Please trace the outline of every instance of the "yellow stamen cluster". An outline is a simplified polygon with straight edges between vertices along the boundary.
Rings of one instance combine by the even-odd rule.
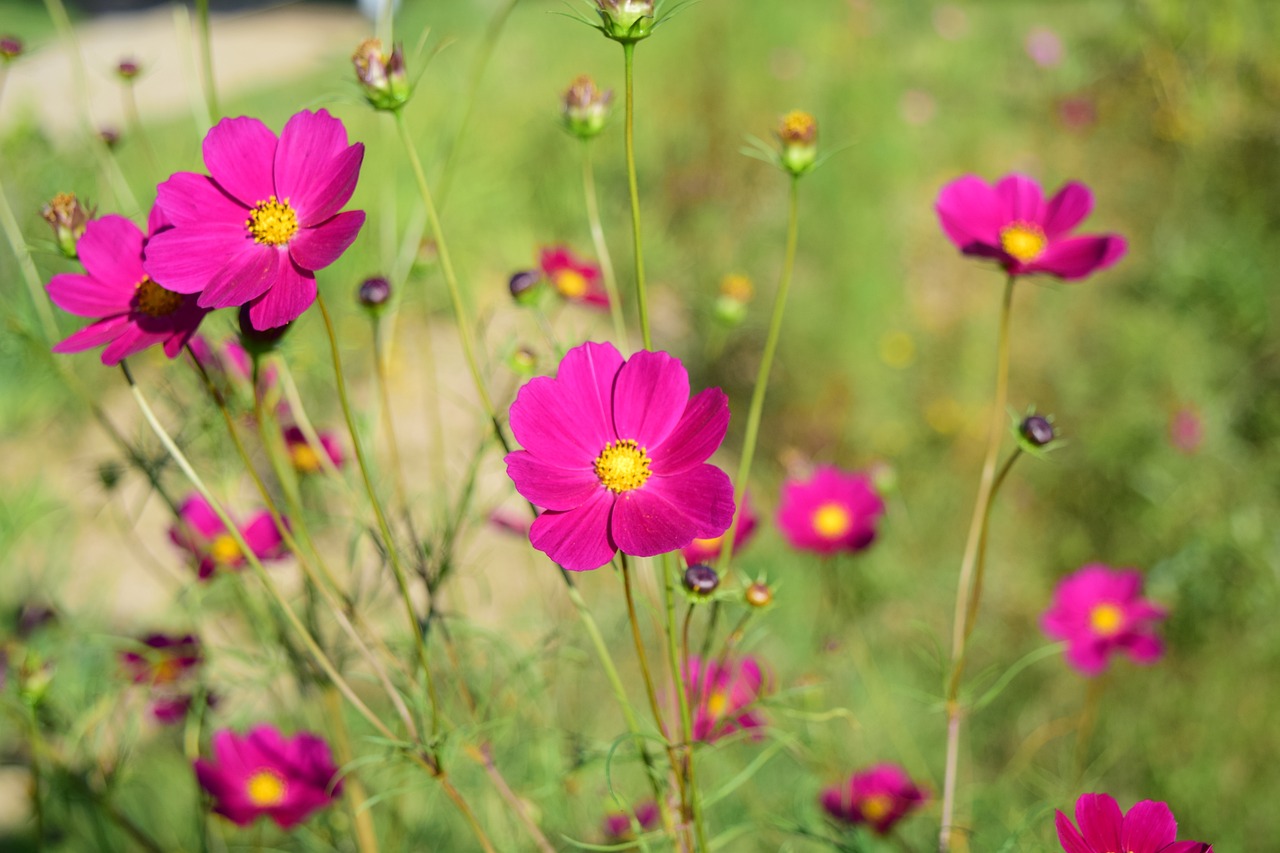
[[[239,546],[231,535],[226,532],[217,536],[209,545],[209,555],[216,563],[227,566],[236,564],[242,559],[243,555]]]
[[[297,214],[290,206],[287,198],[279,202],[273,194],[268,200],[258,202],[250,212],[245,222],[245,226],[253,237],[256,243],[276,246],[287,244],[299,229]]]
[[[588,282],[585,276],[574,270],[563,270],[553,274],[553,283],[557,290],[563,297],[571,299],[580,298],[585,295],[588,289]]]
[[[287,789],[286,781],[277,771],[264,768],[253,773],[246,782],[245,791],[247,797],[253,805],[260,807],[270,807],[278,805],[284,800]]]
[[[145,275],[142,280],[138,282],[134,299],[134,306],[137,311],[151,317],[162,317],[171,314],[180,308],[183,300],[183,295],[168,290],[157,284]]]
[[[834,502],[821,505],[813,516],[813,529],[821,536],[828,539],[837,539],[848,533],[852,526],[852,516],[843,505]]]
[[[1119,633],[1124,626],[1124,614],[1121,608],[1114,604],[1108,603],[1101,603],[1092,608],[1089,615],[1090,625],[1093,631],[1098,635],[1104,637],[1110,637]]]
[[[779,138],[785,144],[792,144],[811,145],[816,141],[817,124],[812,114],[799,110],[794,110],[784,116],[777,132]]]
[[[322,464],[319,454],[309,443],[300,442],[292,445],[289,449],[290,458],[295,469],[302,473],[315,473],[321,469]]]
[[[892,799],[886,794],[876,794],[868,797],[862,801],[860,809],[865,819],[873,823],[882,820],[890,811],[892,807]]]
[[[1001,230],[1000,235],[1001,248],[1007,253],[1022,263],[1027,263],[1034,260],[1042,254],[1047,244],[1047,239],[1042,229],[1037,224],[1022,222],[1015,222]]]
[[[751,281],[746,275],[732,273],[724,276],[720,283],[720,294],[736,301],[746,303],[751,301],[754,295],[754,289]]]
[[[639,447],[634,440],[627,439],[608,442],[594,462],[594,471],[601,484],[615,493],[622,493],[641,488],[651,475],[650,460],[644,448]]]
[[[721,691],[714,691],[708,699],[707,708],[708,714],[715,719],[721,717],[728,711],[729,701],[727,695]]]

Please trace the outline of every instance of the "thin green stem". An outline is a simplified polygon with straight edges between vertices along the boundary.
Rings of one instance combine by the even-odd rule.
[[[743,516],[742,509],[758,440],[769,376],[779,341],[786,304],[793,274],[798,241],[799,208],[798,197],[798,176],[792,176],[790,182],[788,222],[783,267],[773,307],[768,331],[752,394],[745,431],[743,449],[735,479],[735,514],[733,523],[725,535],[716,567],[723,579],[728,575],[734,550],[735,540]]]
[[[692,716],[685,684],[684,671],[685,660],[681,653],[681,646],[677,631],[676,600],[674,575],[676,568],[670,554],[666,554],[661,561],[663,577],[664,602],[666,613],[667,652],[673,679],[680,719],[683,760],[676,773],[684,772],[685,781],[686,805],[693,820],[699,850],[710,851],[707,838],[696,780]],[[688,618],[684,624],[684,640],[687,647]]]
[[[35,310],[38,316],[47,342],[52,343],[58,339],[59,334],[54,316],[49,304],[49,300],[43,288],[41,278],[32,260],[20,227],[0,183],[0,223],[14,256],[17,260]]]
[[[381,331],[382,323],[379,317],[374,316],[371,320],[372,328],[373,357],[375,372],[375,379],[391,464],[393,486],[397,500],[409,526],[416,547],[417,540],[411,517],[398,443],[392,415],[386,365],[386,343]]]
[[[634,148],[634,42],[624,42],[625,102],[625,150],[631,210],[637,302],[643,346],[647,351],[652,349],[645,284],[641,229],[640,207]]]
[[[1016,447],[1001,467],[992,486],[991,498],[986,509],[986,516],[983,520],[973,578],[973,589],[966,617],[965,635],[966,645],[974,629],[981,599],[985,572],[987,546],[990,532],[990,516],[997,495],[1014,464],[1022,455],[1022,447]],[[964,669],[961,664],[957,669]]]
[[[582,139],[583,174],[584,194],[590,229],[595,250],[600,263],[604,283],[609,301],[609,305],[616,341],[623,350],[629,349],[626,327],[614,269],[604,232],[600,216],[591,155],[591,139]]]
[[[1082,781],[1088,761],[1088,751],[1096,725],[1101,702],[1108,680],[1106,676],[1086,679],[1088,683],[1085,699],[1080,713],[1075,748],[1074,761],[1075,777],[1078,785]]]
[[[136,138],[152,173],[160,173],[160,168],[157,156],[143,127],[138,109],[135,88],[132,81],[126,81],[123,85],[123,98],[127,124],[132,136]]]
[[[217,121],[220,117],[220,113],[216,90],[216,80],[214,75],[209,7],[209,0],[195,0],[197,15],[197,22],[201,52],[205,100],[209,116],[211,121]]]
[[[1009,333],[1013,293],[1016,277],[1011,274],[1006,279],[998,328],[996,385],[988,434],[988,443],[959,577],[954,616],[951,673],[948,681],[945,704],[948,720],[946,757],[939,846],[940,853],[949,853],[952,843],[958,763],[958,746],[963,710],[959,701],[959,695],[967,640],[969,633],[970,597],[974,590],[973,581],[996,482],[996,466],[1003,437],[1008,388],[1009,356]]]
[[[371,811],[366,806],[368,798],[362,782],[358,777],[349,774],[344,777],[344,789],[358,853],[377,853],[379,848]],[[348,766],[354,757],[351,747],[349,730],[343,714],[341,697],[333,688],[323,690],[323,705],[333,739],[335,751],[340,766]]]

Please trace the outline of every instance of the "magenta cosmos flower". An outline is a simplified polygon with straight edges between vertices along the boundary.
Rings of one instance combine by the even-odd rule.
[[[171,528],[169,534],[174,543],[192,554],[198,560],[198,578],[206,581],[217,568],[238,569],[245,564],[245,556],[233,537],[205,499],[196,493],[187,498],[179,508],[179,522]],[[240,526],[240,533],[256,557],[261,561],[277,560],[285,556],[283,541],[269,513],[264,510],[255,515],[248,523]]]
[[[156,633],[148,635],[140,641],[139,650],[123,652],[120,657],[125,674],[136,684],[148,686],[151,691],[151,713],[156,720],[164,724],[172,724],[180,721],[185,715],[191,701],[191,692],[194,675],[201,662],[198,639],[193,635],[174,636]]]
[[[608,308],[608,297],[602,285],[601,269],[597,264],[577,256],[565,246],[555,246],[541,250],[539,261],[541,271],[559,295],[567,301],[602,308]]]
[[[688,374],[679,360],[663,352],[639,351],[626,361],[612,345],[588,342],[570,350],[560,363],[556,377],[536,377],[522,387],[510,409],[511,429],[524,449],[506,456],[507,472],[521,496],[545,510],[530,526],[531,544],[570,571],[593,570],[610,562],[618,550],[633,556],[654,556],[685,547],[694,539],[718,537],[729,527],[735,507],[728,475],[705,461],[723,441],[729,419],[728,401],[720,388],[705,389],[691,398]]]
[[[1041,627],[1052,638],[1067,641],[1066,660],[1084,675],[1093,676],[1100,674],[1106,667],[1112,654],[1123,651],[1138,664],[1151,664],[1163,655],[1163,644],[1154,631],[1154,624],[1166,616],[1164,609],[1141,597],[1143,576],[1134,569],[1113,569],[1101,564],[1089,564],[1063,579],[1055,589],[1051,606],[1042,616]]]
[[[1212,853],[1212,845],[1193,841],[1176,842],[1177,824],[1166,803],[1147,800],[1137,803],[1124,815],[1115,800],[1108,794],[1083,794],[1077,801],[1075,809],[1078,830],[1061,811],[1056,811],[1056,826],[1060,842],[1065,853]]]
[[[335,467],[340,468],[344,462],[344,456],[335,434],[325,431],[315,433],[322,447],[316,448],[310,443],[300,428],[296,426],[290,426],[283,431],[284,442],[294,469],[301,474],[312,474],[321,471],[323,467],[321,453],[325,454]]]
[[[819,466],[809,480],[787,480],[782,487],[778,523],[784,536],[793,547],[828,555],[841,551],[859,551],[869,546],[875,538],[877,521],[885,513],[885,504],[876,491],[870,477],[862,473],[846,472],[831,466]]]
[[[157,188],[157,203],[175,227],[156,236],[147,247],[145,265],[152,277],[178,293],[199,293],[198,304],[206,309],[249,305],[249,319],[256,329],[279,328],[300,316],[317,297],[315,271],[330,265],[352,244],[365,219],[363,211],[339,212],[355,190],[364,151],[362,144],[349,145],[343,123],[324,110],[297,113],[285,125],[279,138],[257,118],[244,117],[223,119],[205,136],[202,155],[212,177],[186,172],[176,173]]]
[[[687,546],[681,550],[687,565],[691,566],[700,563],[709,563],[720,555],[725,537],[728,533],[727,529],[721,536],[706,538],[696,538]],[[758,516],[751,507],[748,497],[744,494],[743,502],[739,510],[741,516],[734,540],[733,554],[737,555],[753,536],[759,520]]]
[[[264,814],[286,830],[304,820],[312,813],[331,804],[341,792],[342,784],[326,741],[313,734],[303,731],[288,739],[270,725],[261,725],[243,735],[224,729],[215,733],[212,739],[213,761],[198,759],[193,764],[198,782],[215,800],[214,811],[241,826],[247,826]]]
[[[835,820],[852,825],[864,824],[880,835],[887,834],[899,820],[922,805],[927,798],[927,794],[913,783],[903,768],[895,764],[883,763],[855,773],[845,782],[826,788],[819,797],[824,810]]]
[[[1024,175],[1010,174],[991,186],[976,176],[966,175],[943,187],[935,207],[948,238],[966,255],[995,259],[1011,275],[1050,274],[1066,280],[1079,280],[1118,261],[1128,248],[1125,239],[1116,234],[1068,236],[1093,208],[1093,193],[1081,183],[1067,183],[1046,203],[1040,185]]]
[[[46,287],[50,298],[59,307],[75,315],[101,319],[53,346],[55,353],[73,353],[105,345],[100,361],[109,366],[156,344],[162,344],[167,357],[176,357],[200,324],[208,310],[197,305],[197,298],[159,285],[143,268],[144,247],[167,225],[158,207],[151,210],[146,235],[134,224],[121,216],[110,215],[88,222],[76,246],[86,274],[65,273],[54,276]]]
[[[685,661],[684,676],[688,700],[693,713],[693,738],[697,741],[711,743],[736,731],[762,728],[766,723],[764,717],[755,706],[769,690],[770,684],[758,661],[750,656],[702,661],[697,655],[690,655]]]
[[[642,831],[647,831],[656,827],[661,817],[656,802],[651,799],[637,805],[633,814],[619,811],[606,814],[602,824],[602,831],[607,843],[616,843],[634,839],[632,823],[633,816]]]

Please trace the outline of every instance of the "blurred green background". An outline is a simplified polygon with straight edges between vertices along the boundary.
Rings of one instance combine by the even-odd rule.
[[[748,134],[767,139],[782,113],[800,107],[817,116],[827,163],[802,182],[799,260],[751,491],[768,519],[790,464],[887,465],[896,483],[879,541],[868,553],[830,565],[788,550],[770,523],[741,559],[742,570],[778,581],[778,604],[750,630],[748,645],[770,663],[782,692],[770,703],[773,722],[799,739],[709,813],[718,830],[755,825],[756,836],[732,836],[724,850],[819,849],[776,828],[775,820],[814,823],[818,788],[868,762],[895,760],[940,795],[944,730],[940,699],[957,569],[976,484],[992,382],[999,271],[959,255],[938,229],[931,206],[941,185],[962,174],[1030,173],[1050,191],[1072,178],[1091,185],[1098,204],[1082,230],[1124,233],[1131,247],[1121,264],[1080,284],[1026,279],[1015,293],[1010,407],[1052,413],[1068,442],[1047,461],[1020,461],[995,512],[986,591],[969,673],[983,685],[1047,642],[1037,625],[1056,579],[1090,561],[1145,569],[1148,594],[1169,607],[1166,659],[1146,670],[1118,660],[1106,676],[1098,725],[1079,779],[1071,726],[1087,687],[1055,654],[1032,664],[970,721],[960,786],[975,850],[1053,850],[1052,813],[1088,790],[1169,802],[1186,837],[1214,842],[1219,853],[1267,849],[1279,835],[1280,679],[1280,629],[1277,625],[1280,344],[1273,328],[1280,257],[1280,4],[1257,0],[1087,0],[959,2],[816,0],[790,4],[704,0],[686,7],[637,50],[637,146],[656,343],[685,359],[697,384],[725,387],[736,415],[723,459],[734,460],[782,256],[787,180],[739,152]],[[407,3],[397,25],[419,83],[407,115],[437,184],[466,115],[443,211],[452,254],[487,327],[491,354],[513,339],[538,347],[537,328],[506,301],[506,275],[533,262],[538,245],[564,241],[589,254],[577,145],[557,127],[558,94],[581,72],[618,91],[623,67],[617,46],[561,14],[590,8],[524,0],[509,15],[470,107],[463,100],[500,2]],[[33,463],[92,481],[95,458],[63,453],[94,426],[51,368],[12,252],[0,249],[0,446],[18,465],[0,494],[0,599],[9,610],[78,580],[55,541],[59,531],[95,522],[65,510],[56,483],[30,474]],[[243,57],[261,67],[260,83],[223,96],[224,113],[256,115],[276,129],[298,108],[327,106],[368,149],[356,204],[371,214],[357,247],[320,277],[350,341],[367,332],[348,295],[362,276],[391,268],[398,234],[413,217],[414,193],[389,123],[361,103],[347,54],[366,33],[354,17],[349,47],[335,49],[318,72],[273,79],[271,54]],[[622,726],[593,716],[602,683],[586,661],[575,660],[564,684],[551,664],[531,688],[546,699],[536,714],[514,704],[494,735],[551,830],[590,838],[604,792],[599,750]],[[0,180],[44,279],[64,269],[37,211],[56,191],[74,190],[106,212],[120,210],[78,130],[54,132],[12,110],[0,133]],[[152,115],[140,105],[158,171],[128,132],[115,154],[143,205],[170,170],[200,170],[199,132],[187,113]],[[633,305],[620,113],[594,147],[604,218],[629,312]],[[110,651],[77,639],[144,629],[71,612],[49,641],[50,654],[108,671]],[[322,329],[308,316],[291,337],[289,358],[320,409],[333,410]],[[450,315],[441,282],[428,265],[404,288],[401,335],[424,333]],[[758,291],[746,323],[720,340],[711,308],[725,274],[746,273]],[[32,61],[57,40],[40,5],[3,0],[0,22],[27,41]],[[777,741],[735,743],[715,756],[706,775],[722,784]],[[596,577],[586,583],[620,650],[626,648],[615,585]],[[581,771],[587,796],[561,790],[573,745],[585,738],[595,759]],[[910,849],[929,849],[937,821],[937,800],[903,827]],[[72,358],[76,373],[105,393],[118,379],[89,353]],[[184,787],[159,831],[182,839],[195,796]],[[410,811],[417,837],[464,839],[461,828]],[[133,758],[161,774],[184,774],[177,756],[152,745]],[[157,794],[154,780],[125,785],[126,810]],[[1170,432],[1178,417],[1199,424],[1198,440],[1180,448]],[[832,571],[846,609],[835,619],[823,608]],[[164,376],[162,356],[135,358],[146,375]],[[506,388],[517,382],[493,354],[490,373]],[[566,621],[559,640],[584,649],[582,633]],[[415,46],[427,26],[426,53],[444,46],[424,68]],[[306,835],[274,844],[329,849]],[[544,615],[526,613],[517,623],[546,631]],[[594,326],[570,312],[564,334]],[[44,94],[76,110],[69,91]]]

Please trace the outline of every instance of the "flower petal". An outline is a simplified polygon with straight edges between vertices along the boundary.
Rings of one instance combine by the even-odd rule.
[[[610,516],[615,503],[612,493],[602,488],[578,508],[564,512],[545,511],[535,519],[530,529],[530,543],[565,569],[571,571],[589,571],[608,564],[616,553],[616,545],[609,536]]]
[[[104,365],[113,366],[119,363],[123,359],[143,351],[160,342],[166,337],[165,333],[148,332],[139,327],[136,323],[131,323],[122,328],[120,334],[102,351],[101,360]]]
[[[1014,173],[1001,179],[995,186],[995,193],[1000,202],[1005,223],[1018,222],[1040,224],[1044,221],[1045,209],[1042,189],[1034,180],[1022,174]]]
[[[291,204],[298,213],[300,224],[305,227],[312,227],[334,216],[350,199],[356,187],[364,154],[364,145],[357,143],[336,156],[312,175],[310,181],[300,189],[297,198],[291,197]]]
[[[249,244],[233,255],[214,273],[201,293],[198,302],[199,306],[212,309],[243,306],[273,287],[277,282],[279,268],[288,263],[286,254],[283,250],[254,244]]]
[[[318,292],[315,277],[292,263],[282,251],[279,255],[280,260],[273,284],[261,296],[251,303],[249,318],[255,329],[264,330],[282,326],[296,319],[315,301]]]
[[[653,448],[662,443],[679,421],[689,402],[689,381],[687,372],[679,360],[665,352],[639,351],[628,360],[618,372],[613,394],[612,412],[614,427],[619,438],[635,440],[642,447]]]
[[[80,274],[64,273],[54,276],[46,286],[49,297],[53,303],[63,310],[78,316],[99,318],[129,312],[137,281],[127,286],[121,286]]]
[[[651,469],[655,474],[668,475],[686,470],[708,459],[722,443],[730,420],[730,413],[726,396],[720,388],[707,388],[690,399],[675,427],[661,443],[650,449]]]
[[[251,205],[240,202],[228,194],[212,179],[204,175],[188,172],[178,172],[157,186],[156,204],[169,224],[175,226],[193,225],[202,227],[214,223],[238,225],[242,233],[248,235],[244,225]]]
[[[1024,268],[1026,273],[1045,272],[1067,280],[1083,279],[1096,271],[1114,265],[1127,251],[1127,242],[1120,235],[1108,234],[1076,237],[1051,243],[1040,257]]]
[[[1144,634],[1134,636],[1124,643],[1124,647],[1130,658],[1138,664],[1152,664],[1158,661],[1164,654],[1164,644],[1157,636]]]
[[[89,276],[116,289],[136,285],[144,275],[142,267],[142,232],[133,222],[118,215],[108,215],[87,223],[83,236],[79,240],[76,247],[79,258]]]
[[[1119,851],[1121,842],[1121,828],[1123,821],[1123,815],[1117,803],[1110,795],[1090,793],[1082,795],[1077,801],[1075,810],[1078,825],[1085,840],[1095,851]]]
[[[555,378],[536,377],[522,387],[510,408],[510,423],[513,434],[522,446],[543,461],[567,468],[573,468],[591,464],[608,442],[617,437],[612,427],[611,411],[614,380],[624,360],[613,344],[587,342],[570,350],[562,360]]]
[[[322,109],[316,112],[301,111],[290,118],[282,130],[274,166],[274,185],[278,198],[289,200],[290,206],[299,211],[301,224],[310,225],[328,218],[345,204],[354,189],[363,150],[363,145],[349,146],[345,127],[341,121]]]
[[[935,208],[944,232],[957,247],[964,250],[976,244],[995,246],[999,240],[999,229],[1008,222],[1002,218],[1001,206],[993,189],[984,181],[974,175],[966,175],[946,185],[940,192]]]
[[[323,269],[338,259],[355,240],[365,220],[365,213],[361,211],[349,211],[338,214],[314,227],[302,228],[288,244],[290,256],[301,268],[313,271]]]
[[[268,512],[262,512],[243,527],[242,534],[246,543],[252,551],[260,560],[275,559],[282,556],[283,542],[282,535]]]
[[[697,527],[692,519],[674,506],[647,483],[643,488],[619,495],[616,500],[610,529],[614,540],[623,553],[642,557],[655,556],[684,547],[697,536]]]
[[[253,245],[242,225],[207,224],[203,226],[178,226],[161,232],[148,239],[145,251],[144,268],[152,280],[171,291],[179,293],[197,293],[204,291],[214,277],[237,255]]]
[[[516,451],[506,457],[507,472],[520,495],[537,506],[551,511],[566,511],[576,508],[591,498],[595,491],[604,488],[591,468],[567,469],[542,462],[527,451]]]
[[[1177,833],[1177,825],[1170,809],[1165,803],[1147,800],[1135,804],[1124,817],[1119,848],[1128,853],[1157,853],[1165,846],[1175,841]]]
[[[735,508],[732,484],[727,474],[713,464],[702,464],[673,476],[652,476],[641,490],[660,496],[673,507],[695,523],[695,538],[711,538],[723,535],[732,523]]]
[[[274,194],[273,168],[278,141],[276,135],[260,120],[250,117],[223,118],[208,132],[203,143],[203,154],[206,167],[219,186],[250,208]]]
[[[96,322],[76,332],[53,346],[52,352],[62,354],[79,352],[100,346],[116,339],[129,324],[131,320],[127,314],[119,314]]]
[[[1069,182],[1060,189],[1047,204],[1042,227],[1047,238],[1051,241],[1068,232],[1085,219],[1092,210],[1094,203],[1093,193],[1083,184],[1078,182]]]

